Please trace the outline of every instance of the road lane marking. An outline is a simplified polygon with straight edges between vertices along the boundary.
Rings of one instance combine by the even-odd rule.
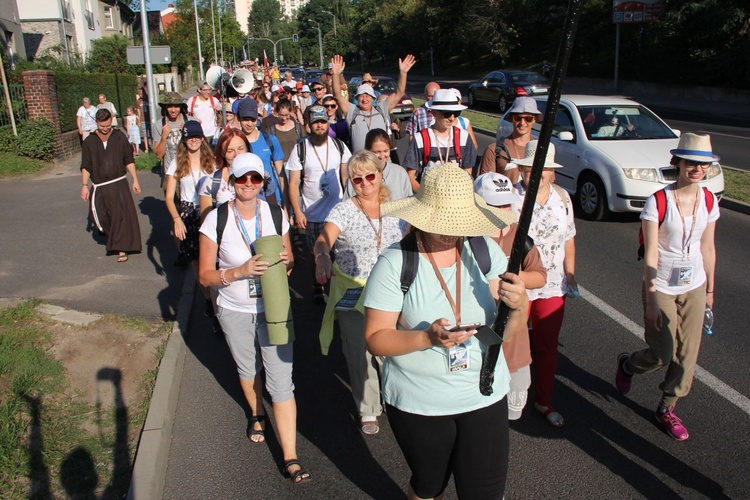
[[[750,400],[746,397],[725,383],[709,372],[696,364],[694,377],[736,406],[750,416]],[[644,340],[643,327],[633,321],[615,309],[579,284],[578,287],[582,298],[598,309],[607,316],[622,326],[631,333],[642,340]]]
[[[750,138],[750,137],[740,136],[735,135],[731,134],[727,134],[714,131],[698,130],[701,132],[712,135],[718,135],[726,137],[736,138],[740,139],[749,140]]]

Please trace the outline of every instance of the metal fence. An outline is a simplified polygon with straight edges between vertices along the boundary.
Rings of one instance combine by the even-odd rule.
[[[11,106],[17,124],[27,119],[28,115],[25,98],[24,87],[22,84],[9,84],[8,88],[11,100]],[[0,126],[11,125],[11,120],[8,111],[4,89],[0,84]]]

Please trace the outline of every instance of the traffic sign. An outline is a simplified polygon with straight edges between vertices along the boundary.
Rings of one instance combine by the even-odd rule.
[[[150,58],[152,64],[167,64],[171,63],[171,51],[169,46],[150,46]],[[127,60],[130,65],[141,65],[145,64],[145,52],[143,46],[127,46]]]

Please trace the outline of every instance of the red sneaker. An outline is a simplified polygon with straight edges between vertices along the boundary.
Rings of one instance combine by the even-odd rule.
[[[671,437],[679,441],[683,441],[688,439],[689,433],[679,417],[674,414],[674,406],[670,406],[662,414],[658,408],[656,415],[656,419]]]
[[[628,375],[625,371],[623,367],[624,362],[629,358],[629,353],[621,353],[617,359],[617,368],[615,380],[615,385],[618,391],[622,394],[627,394],[631,390],[633,374]]]

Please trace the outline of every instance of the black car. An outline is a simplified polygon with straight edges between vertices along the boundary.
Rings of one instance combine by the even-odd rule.
[[[539,74],[531,71],[521,70],[497,70],[489,73],[477,82],[470,84],[468,92],[468,103],[469,107],[475,107],[479,104],[497,104],[500,112],[504,113],[513,102],[517,96],[530,96],[545,95],[549,93],[550,81]]]
[[[324,71],[319,69],[306,69],[306,83],[311,86],[314,82],[319,82],[322,75],[323,75]]]

